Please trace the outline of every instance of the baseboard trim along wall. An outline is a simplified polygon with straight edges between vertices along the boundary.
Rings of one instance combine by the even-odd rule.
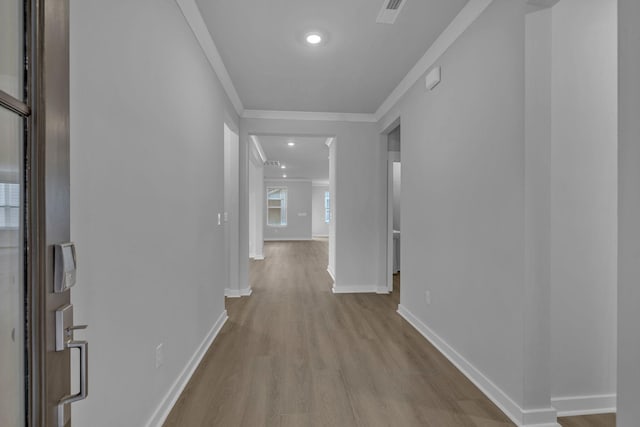
[[[332,289],[334,294],[339,294],[360,293],[377,293],[378,289],[378,286],[374,285],[337,285],[334,281],[334,285]]]
[[[434,332],[404,306],[400,304],[396,312],[410,324],[433,345],[473,383],[502,411],[517,425],[523,427],[561,427],[557,422],[557,413],[553,407],[533,410],[524,410],[503,391],[445,341]]]
[[[239,289],[228,289],[230,288],[225,289],[225,297],[233,298],[237,298],[245,296],[249,296],[252,294],[252,290],[249,286],[249,288]]]
[[[265,258],[263,254],[259,254],[261,255],[256,255],[252,258],[255,260],[264,260]]]
[[[331,278],[335,285],[335,276],[330,266],[328,266],[327,269],[327,271]]]
[[[147,423],[145,427],[161,427],[200,363],[202,359],[222,328],[228,318],[226,309],[220,315],[205,338],[169,390]]]
[[[609,394],[607,395],[579,396],[557,397],[551,399],[552,405],[557,411],[559,416],[576,416],[600,414],[615,413],[617,409],[617,398],[616,394]]]
[[[266,238],[265,236],[264,241],[309,241],[313,240],[312,237],[285,237],[279,238],[281,237],[274,238],[276,237],[272,237]]]

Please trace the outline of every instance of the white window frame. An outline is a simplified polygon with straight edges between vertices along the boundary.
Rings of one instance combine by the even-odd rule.
[[[288,209],[288,188],[284,186],[269,186],[266,190],[266,214],[267,212],[266,225],[269,227],[282,228],[287,227],[288,223],[288,217],[287,213]],[[280,200],[281,204],[279,208],[281,212],[281,220],[280,224],[269,224],[269,209],[275,209],[269,206],[269,200]],[[273,190],[278,190],[284,193],[284,197],[277,199],[269,199],[269,193]]]
[[[20,196],[18,193],[18,201],[12,204],[9,195],[9,186],[16,186],[18,191],[20,191],[20,185],[13,183],[0,182],[0,186],[3,186],[0,199],[0,210],[4,210],[4,222],[0,222],[0,229],[5,230],[12,230],[19,229],[20,225]],[[11,216],[10,212],[13,210],[18,210],[18,220],[16,224],[7,224],[7,219]]]

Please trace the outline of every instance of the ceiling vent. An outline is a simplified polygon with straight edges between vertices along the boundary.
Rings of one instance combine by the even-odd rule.
[[[264,162],[264,166],[276,167],[280,167],[280,161],[274,160],[269,160]]]
[[[378,15],[376,22],[386,24],[393,24],[396,20],[400,12],[407,0],[384,0],[382,8]]]

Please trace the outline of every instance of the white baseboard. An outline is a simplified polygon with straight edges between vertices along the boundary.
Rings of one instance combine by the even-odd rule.
[[[225,289],[225,297],[234,298],[238,298],[244,296],[249,296],[252,294],[252,290],[249,286],[249,288],[241,289],[228,289],[230,288]]]
[[[340,286],[334,283],[332,290],[334,294],[362,293],[377,293],[378,289],[377,285],[348,285]]]
[[[265,258],[263,254],[257,254],[252,258],[255,260],[264,260]]]
[[[600,414],[611,413],[615,413],[617,405],[617,398],[616,394],[610,394],[606,395],[578,396],[561,397],[551,398],[552,405],[558,412],[558,416],[576,416]]]
[[[329,265],[327,268],[328,275],[329,274],[332,279],[335,285],[335,277],[334,273]]]
[[[387,294],[392,293],[388,290],[390,289],[386,286],[378,286],[376,292],[378,294]]]
[[[313,237],[272,237],[270,238],[264,238],[264,241],[311,241]]]
[[[471,363],[467,360],[445,341],[434,332],[404,306],[400,304],[397,312],[432,344],[474,384],[502,411],[517,425],[523,427],[559,427],[556,411],[553,407],[533,410],[524,410],[516,403],[501,389],[496,385]]]
[[[315,234],[311,237],[317,238],[315,237],[320,238],[327,238],[330,236],[328,235],[319,234]]]
[[[220,331],[228,318],[226,309],[220,315],[206,336],[189,361],[158,406],[147,423],[145,427],[161,427],[165,421],[202,359]]]

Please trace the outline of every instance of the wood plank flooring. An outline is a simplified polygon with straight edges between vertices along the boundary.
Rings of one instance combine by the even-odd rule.
[[[569,417],[559,418],[558,421],[562,427],[615,427],[616,423],[616,414],[600,414],[596,415],[573,417]]]
[[[330,426],[364,426],[500,427],[514,424],[433,347],[395,312],[399,297],[397,291],[390,295],[332,295],[330,278],[327,272],[327,240],[306,242],[270,242],[265,244],[265,261],[251,261],[250,276],[253,296],[226,300],[229,319],[211,347],[166,421],[165,426],[225,426],[279,426],[283,427]],[[567,424],[566,427],[578,427],[584,424]]]

